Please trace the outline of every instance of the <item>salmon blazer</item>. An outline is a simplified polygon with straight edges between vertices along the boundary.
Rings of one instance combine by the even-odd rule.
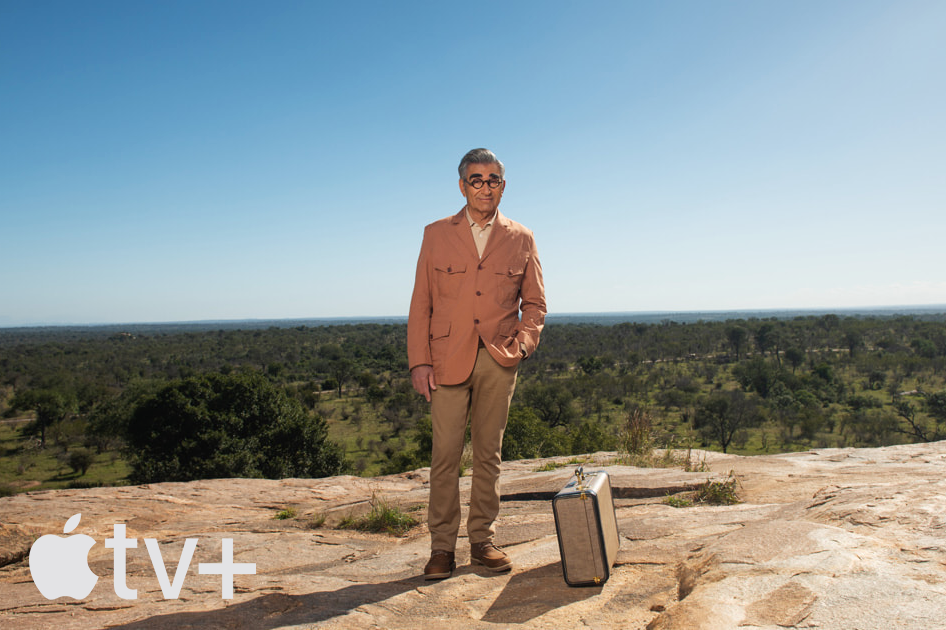
[[[482,259],[478,255],[465,211],[426,226],[418,262],[408,321],[407,342],[410,369],[420,365],[433,365],[436,384],[452,385],[461,383],[472,373],[480,338],[491,355],[499,364],[508,367],[516,366],[523,356],[519,348],[524,347],[526,357],[531,355],[537,347],[547,311],[542,273],[532,232],[520,224],[497,213]]]

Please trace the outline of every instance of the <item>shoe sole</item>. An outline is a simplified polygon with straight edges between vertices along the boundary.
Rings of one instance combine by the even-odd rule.
[[[512,569],[512,563],[511,561],[504,565],[500,566],[493,567],[488,565],[480,559],[476,558],[471,558],[472,565],[473,564],[484,566],[488,570],[492,572],[503,572],[508,571]]]
[[[445,579],[451,577],[453,570],[455,570],[455,564],[449,571],[440,573],[424,573],[424,580],[436,580]]]
[[[452,571],[447,573],[429,574],[424,574],[424,579],[429,581],[434,580],[438,580],[445,579],[451,577]]]

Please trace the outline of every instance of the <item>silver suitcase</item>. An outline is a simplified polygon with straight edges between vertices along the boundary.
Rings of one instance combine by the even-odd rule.
[[[570,586],[601,585],[607,581],[620,545],[620,541],[609,478],[605,471],[585,473],[580,466],[575,475],[553,499],[552,504],[565,582]]]

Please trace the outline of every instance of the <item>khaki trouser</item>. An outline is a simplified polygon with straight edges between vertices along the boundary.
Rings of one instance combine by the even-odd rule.
[[[472,373],[464,383],[449,386],[439,385],[431,394],[433,441],[428,518],[432,550],[455,551],[460,521],[459,469],[468,418],[470,422],[472,455],[472,485],[467,530],[470,544],[492,541],[495,531],[494,522],[499,510],[500,498],[499,482],[502,439],[516,382],[517,367],[503,367],[496,363],[485,348],[480,347]]]

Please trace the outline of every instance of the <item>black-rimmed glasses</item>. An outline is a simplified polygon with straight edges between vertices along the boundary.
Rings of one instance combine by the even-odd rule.
[[[488,179],[476,178],[472,178],[466,182],[475,189],[481,189],[485,183],[491,189],[496,189],[503,183],[503,179],[493,178]]]

